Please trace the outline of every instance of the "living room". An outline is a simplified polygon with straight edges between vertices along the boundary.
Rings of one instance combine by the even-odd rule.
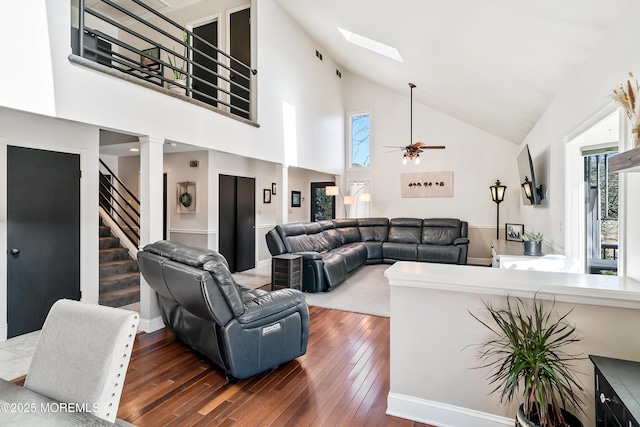
[[[523,125],[522,138],[501,137],[481,128],[483,123],[468,123],[455,117],[456,111],[439,111],[429,98],[431,80],[421,75],[394,75],[393,89],[342,67],[323,43],[316,40],[275,1],[267,0],[251,3],[257,24],[257,128],[69,62],[69,28],[72,24],[68,5],[53,1],[0,6],[4,41],[21,32],[19,22],[34,22],[27,52],[10,43],[3,43],[0,52],[17,63],[32,63],[34,57],[48,58],[26,89],[7,80],[2,83],[0,149],[5,160],[8,145],[79,152],[83,177],[81,184],[82,256],[80,271],[83,302],[98,301],[97,194],[101,129],[144,137],[139,164],[141,197],[146,206],[159,206],[160,194],[143,190],[154,186],[171,161],[161,143],[168,141],[195,147],[203,172],[206,158],[210,183],[217,183],[218,174],[252,175],[257,179],[257,265],[270,259],[261,233],[279,223],[309,220],[309,182],[335,180],[344,187],[351,181],[367,180],[371,186],[370,216],[395,217],[454,217],[470,222],[470,258],[490,259],[490,239],[495,237],[495,207],[488,189],[498,178],[508,187],[504,202],[500,206],[500,222],[524,223],[526,229],[544,232],[546,247],[562,255],[571,245],[564,230],[575,218],[567,217],[569,195],[566,187],[565,142],[612,111],[610,91],[628,78],[628,72],[640,69],[640,59],[628,53],[640,32],[633,23],[640,6],[627,0],[609,4],[592,37],[577,46],[572,68],[545,95],[540,119]],[[640,187],[638,174],[626,174],[621,216],[626,238],[619,251],[625,277],[640,279],[640,265],[630,262],[640,254],[640,225],[634,219],[640,211],[640,203],[634,196]],[[346,113],[372,110],[372,168],[367,171],[345,171]],[[400,197],[400,174],[426,171],[453,171],[454,197],[433,199],[408,199]],[[174,215],[174,235],[195,236],[216,250],[218,225],[215,185],[202,185],[202,222],[190,224],[185,216]],[[515,158],[525,143],[530,147],[538,181],[545,186],[548,195],[541,206],[522,206]],[[411,139],[448,147],[424,153],[420,165],[402,164],[399,152],[389,153],[385,145],[405,145]],[[143,244],[162,238],[161,219],[156,211],[148,208],[142,227]],[[0,163],[0,248],[6,251],[6,161]],[[141,326],[151,330],[157,327],[158,313],[148,290],[141,297]],[[7,260],[0,260],[0,320],[7,317],[6,282]],[[214,5],[202,13],[192,9],[175,12],[182,22],[218,11]],[[409,128],[410,97],[407,82],[417,83],[412,135]],[[262,189],[270,188],[274,182],[278,190],[269,204],[262,201]],[[290,192],[302,191],[301,208],[290,207]],[[512,77],[502,68],[494,71],[498,80]],[[579,13],[584,7],[577,3],[571,13]],[[458,72],[475,73],[461,65]],[[324,54],[321,62],[315,55],[315,50]],[[440,96],[440,108],[448,100]],[[175,182],[190,179],[176,176]],[[564,18],[573,16],[565,9]]]

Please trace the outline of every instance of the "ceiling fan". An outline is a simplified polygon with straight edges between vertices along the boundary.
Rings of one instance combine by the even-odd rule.
[[[412,103],[413,94],[413,90],[416,86],[414,83],[408,83],[411,91],[410,104],[410,144],[404,147],[400,146],[382,146],[388,148],[395,148],[387,152],[400,151],[404,151],[403,158],[403,164],[406,164],[408,160],[414,160],[415,164],[419,164],[420,161],[419,156],[425,149],[443,149],[447,147],[443,146],[427,145],[421,142],[417,142],[413,143],[412,130],[412,120],[413,116],[412,109],[413,101]]]

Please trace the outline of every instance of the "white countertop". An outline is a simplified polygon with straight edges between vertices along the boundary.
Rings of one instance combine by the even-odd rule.
[[[502,295],[531,298],[537,294],[538,298],[600,306],[640,309],[640,282],[625,277],[555,272],[501,269],[471,266],[413,262],[397,262],[384,272],[391,286],[400,286],[481,294]]]

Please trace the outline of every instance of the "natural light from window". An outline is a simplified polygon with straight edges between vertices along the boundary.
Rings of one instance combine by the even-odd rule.
[[[395,60],[399,62],[404,62],[398,50],[395,48],[369,38],[338,27],[339,30],[348,42]]]
[[[348,115],[349,131],[349,169],[356,169],[367,168],[370,166],[371,134],[371,118],[370,113],[352,113]]]

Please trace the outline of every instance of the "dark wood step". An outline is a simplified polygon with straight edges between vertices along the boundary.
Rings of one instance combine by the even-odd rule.
[[[107,226],[102,225],[100,226],[99,227],[99,237],[111,237],[111,228]]]
[[[100,295],[113,291],[123,289],[129,287],[134,287],[139,286],[140,280],[140,273],[133,272],[131,273],[126,273],[114,275],[106,277],[100,278],[99,283],[100,291]]]
[[[113,307],[120,307],[134,303],[139,301],[139,296],[140,290],[139,286],[136,286],[103,293],[100,294],[99,300],[99,304],[108,306]]]
[[[99,250],[99,262],[104,263],[112,261],[123,260],[130,259],[128,249],[123,247],[119,247],[115,248],[108,248]]]
[[[112,248],[120,246],[120,242],[119,238],[111,236],[109,237],[100,237],[99,240],[99,249]]]
[[[129,259],[124,260],[119,260],[102,263],[99,264],[99,277],[106,277],[125,273],[138,272],[138,266],[137,261]]]

